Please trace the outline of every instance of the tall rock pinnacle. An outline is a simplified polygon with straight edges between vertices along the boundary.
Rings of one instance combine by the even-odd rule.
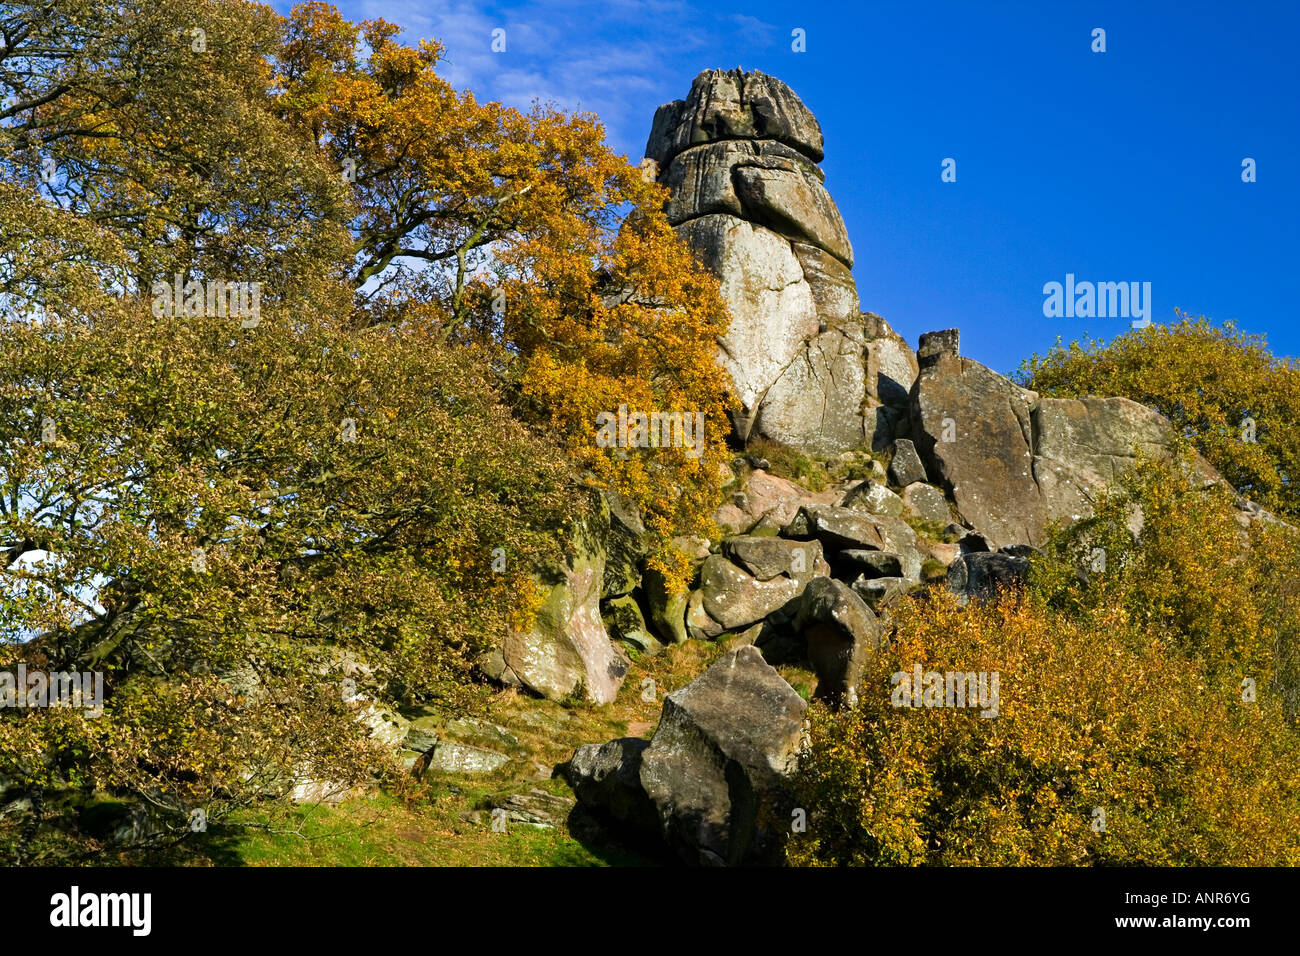
[[[900,416],[917,369],[910,349],[877,318],[862,316],[852,274],[853,252],[843,219],[822,182],[823,136],[815,117],[786,84],[760,72],[706,70],[696,77],[687,98],[661,106],[656,113],[645,155],[658,164],[660,181],[672,190],[665,214],[719,279],[733,316],[732,328],[720,343],[720,361],[729,372],[743,407],[734,424],[741,439],[759,435],[822,454],[857,445],[865,437],[880,438]],[[871,340],[877,340],[879,355],[872,357]]]

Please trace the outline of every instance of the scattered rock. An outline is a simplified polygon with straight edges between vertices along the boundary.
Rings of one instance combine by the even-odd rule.
[[[658,654],[664,646],[649,633],[639,605],[632,595],[623,595],[605,601],[603,617],[612,639],[631,645],[641,652],[650,655]]]
[[[788,825],[790,806],[788,779],[795,767],[806,704],[753,647],[742,647],[723,656],[694,682],[666,697],[660,722],[650,746],[642,754],[640,777],[642,786],[655,807],[665,839],[687,862],[702,865],[775,864],[782,860],[782,837]]]
[[[834,557],[836,564],[844,567],[850,578],[861,576],[869,578],[886,577],[901,577],[903,573],[903,563],[899,555],[888,552],[856,549],[849,549],[838,552]]]
[[[508,762],[510,758],[503,754],[449,740],[440,740],[427,755],[426,770],[445,773],[472,775],[485,774],[495,771]]]
[[[806,643],[808,655],[818,677],[817,696],[836,702],[855,703],[857,686],[868,654],[880,646],[880,627],[873,612],[848,585],[834,579],[816,579],[810,583],[804,592],[795,625]]]
[[[549,829],[561,825],[577,803],[574,798],[553,794],[537,788],[532,788],[526,791],[494,795],[487,800],[493,809],[504,810],[507,823],[521,824],[541,829]]]
[[[930,485],[918,482],[909,485],[903,489],[901,498],[905,511],[921,520],[935,524],[947,523],[951,517],[949,504],[942,491]]]
[[[635,737],[611,740],[605,744],[580,746],[571,759],[558,770],[572,788],[579,803],[616,822],[646,833],[659,833],[658,813],[641,784],[640,776],[642,755],[651,742]]]
[[[964,601],[972,599],[987,600],[993,597],[1000,591],[1005,591],[1023,585],[1027,577],[1029,563],[1026,558],[1004,553],[974,552],[960,556],[948,569],[948,587]]]
[[[927,481],[927,476],[923,463],[912,442],[907,439],[898,439],[894,444],[894,451],[888,470],[889,482],[898,487],[905,487],[914,483]]]
[[[703,608],[709,616],[726,630],[737,630],[754,623],[785,606],[796,597],[802,589],[801,581],[785,577],[775,577],[766,581],[760,580],[742,570],[720,555],[714,555],[705,561],[701,574],[700,590]]]
[[[874,612],[878,613],[887,608],[896,601],[909,593],[913,583],[902,577],[893,577],[871,578],[861,577],[852,582],[850,587]]]
[[[806,584],[813,576],[830,574],[820,543],[796,541],[767,536],[737,536],[723,541],[723,554],[762,583],[780,576]]]
[[[899,516],[904,513],[904,501],[883,485],[869,479],[858,484],[848,492],[843,501],[842,506],[864,511],[869,514]]]

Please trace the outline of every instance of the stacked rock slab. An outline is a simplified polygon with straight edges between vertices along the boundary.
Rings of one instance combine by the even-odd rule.
[[[921,371],[912,389],[911,432],[926,471],[946,489],[966,525],[982,536],[992,551],[1018,545],[1041,546],[1053,523],[1071,523],[1091,515],[1100,496],[1141,457],[1170,457],[1175,438],[1174,428],[1162,414],[1123,397],[1043,398],[960,354],[957,329],[922,334],[918,352]],[[1206,486],[1222,480],[1210,465],[1198,456],[1194,466]]]
[[[880,320],[864,323],[852,274],[853,254],[843,219],[822,182],[823,137],[816,119],[787,85],[760,72],[709,70],[697,76],[687,97],[658,109],[645,153],[672,194],[665,211],[670,221],[719,279],[734,321],[720,343],[720,360],[731,376],[743,408],[733,422],[742,441],[756,434],[819,454],[856,446],[864,437],[887,443],[876,409],[889,405],[904,409],[916,366],[896,357],[911,352]],[[884,347],[875,356],[870,344],[878,337]]]

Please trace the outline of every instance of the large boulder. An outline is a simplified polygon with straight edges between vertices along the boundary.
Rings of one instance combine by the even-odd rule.
[[[887,550],[874,515],[846,507],[802,507],[788,525],[782,529],[782,536],[797,539],[816,538],[832,551],[851,549]]]
[[[1014,545],[1041,546],[1053,522],[1072,522],[1091,515],[1099,495],[1141,457],[1168,458],[1175,436],[1169,421],[1150,408],[1121,397],[1068,399],[1043,398],[959,354],[956,329],[922,335],[920,371],[912,390],[910,416],[913,441],[931,477],[946,488],[964,522],[994,551]],[[1222,480],[1210,465],[1198,456],[1194,461],[1198,479],[1208,486]],[[920,499],[913,501],[913,510],[920,514]]]
[[[546,698],[559,700],[578,693],[593,703],[611,703],[623,681],[630,663],[625,653],[612,642],[602,620],[600,602],[606,566],[604,548],[605,528],[595,527],[594,519],[576,531],[571,553],[563,565],[538,571],[535,584],[546,594],[532,626],[524,630],[509,627],[498,653],[483,662],[490,676],[508,683],[520,683]]]
[[[705,562],[701,570],[700,588],[701,600],[704,611],[725,630],[737,630],[759,621],[790,603],[804,587],[801,580],[784,576],[776,576],[768,580],[760,580],[743,570],[721,555],[712,555]]]
[[[852,251],[843,219],[825,187],[806,163],[787,161],[736,167],[733,171],[736,192],[746,216],[756,221],[769,224],[784,235],[807,242],[824,250],[847,267],[852,267]]]
[[[792,804],[788,785],[800,745],[806,704],[752,646],[728,652],[692,683],[668,696],[654,737],[641,757],[640,782],[654,806],[666,841],[689,863],[701,865],[767,864],[781,862],[784,829],[789,826]]]
[[[1034,475],[1042,496],[1047,521],[1076,521],[1091,514],[1100,493],[1133,466],[1138,456],[1168,458],[1175,433],[1168,420],[1155,410],[1122,397],[1087,397],[1079,399],[1041,399],[1033,411]],[[1211,466],[1197,455],[1195,466],[1207,485],[1219,479]]]
[[[951,516],[948,501],[942,492],[933,486],[916,481],[903,489],[901,497],[906,513],[932,524],[947,525],[951,520]]]
[[[1034,475],[1031,412],[1036,396],[975,361],[944,351],[932,352],[914,384],[912,400],[913,436],[929,474],[945,487],[965,520],[995,547],[1017,543],[1039,544],[1043,538],[1046,514]]]
[[[919,580],[924,557],[919,548],[916,534],[903,518],[890,515],[873,515],[853,508],[812,506],[801,508],[792,521],[782,529],[782,536],[795,539],[816,538],[830,552],[849,550],[875,550],[889,552],[898,556],[902,564],[903,576],[912,581]]]
[[[818,677],[817,696],[838,703],[856,703],[856,689],[869,653],[880,647],[880,626],[873,612],[858,594],[841,581],[825,578],[812,581],[804,591],[794,626],[806,643],[808,656]]]

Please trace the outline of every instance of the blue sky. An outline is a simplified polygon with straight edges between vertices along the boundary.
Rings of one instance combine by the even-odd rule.
[[[1168,321],[1177,307],[1265,334],[1276,354],[1300,355],[1295,286],[1300,245],[1300,59],[1293,50],[1300,31],[1300,3],[1082,3],[1032,2],[692,3],[673,0],[518,0],[348,0],[337,5],[352,19],[382,17],[404,27],[407,41],[434,36],[447,46],[444,76],[480,97],[525,107],[535,98],[599,114],[616,149],[639,161],[655,107],[685,95],[695,74],[706,68],[760,69],[786,81],[817,115],[826,138],[826,185],[844,215],[855,250],[855,274],[864,308],[881,314],[912,342],[925,330],[959,326],[963,352],[1005,373],[1062,337],[1112,337],[1129,325],[1123,318],[1045,318],[1043,285],[1073,272],[1077,280],[1151,282],[1154,321]],[[941,161],[956,159],[957,182],[941,183]],[[506,52],[491,52],[492,30],[506,29]],[[1257,182],[1242,183],[1242,160],[1257,162]],[[1092,53],[1092,30],[1106,30],[1106,53]],[[805,30],[806,52],[791,51],[791,30]]]

